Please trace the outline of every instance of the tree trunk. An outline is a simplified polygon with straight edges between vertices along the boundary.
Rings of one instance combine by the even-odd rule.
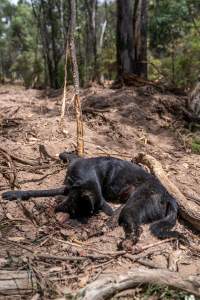
[[[34,15],[37,22],[40,32],[43,49],[42,49],[45,62],[46,66],[45,67],[45,71],[47,71],[48,79],[48,83],[51,88],[59,88],[58,71],[58,65],[61,58],[63,54],[63,42],[61,42],[62,32],[61,34],[60,27],[58,21],[60,21],[60,17],[61,13],[58,7],[56,2],[51,0],[46,1],[42,0],[38,1],[34,0],[31,0]]]
[[[124,73],[134,73],[134,68],[133,70],[134,63],[134,59],[133,38],[132,17],[131,1],[129,0],[117,0],[117,52],[118,74],[118,78],[122,77]]]
[[[52,9],[51,2],[49,4],[48,11],[50,23],[51,29],[51,35],[52,53],[52,58],[53,74],[52,83],[52,87],[56,89],[59,87],[58,76],[58,63],[59,61],[57,53],[56,40],[56,34],[55,30],[54,17],[52,13]]]
[[[117,0],[117,52],[118,74],[118,78],[123,78],[123,75],[128,73],[131,74],[135,74],[146,79],[147,77],[147,24],[148,0],[134,0],[134,6],[132,7],[130,0]]]
[[[97,4],[97,0],[87,0],[86,2],[88,14],[89,19],[89,23],[90,33],[89,32],[90,38],[90,42],[92,47],[93,65],[93,71],[92,80],[94,80],[98,79],[98,72],[97,53],[97,45],[96,26],[96,16]]]
[[[147,79],[147,34],[148,12],[148,0],[135,0],[133,14],[133,44],[135,57],[134,58],[134,73],[139,76],[144,78]]]

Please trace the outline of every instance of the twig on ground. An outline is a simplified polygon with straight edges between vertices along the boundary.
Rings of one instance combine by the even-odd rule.
[[[137,260],[142,259],[144,259],[148,257],[157,253],[163,253],[163,250],[157,249],[158,250],[154,249],[152,250],[146,249],[149,251],[144,250],[144,252],[137,254],[133,255],[133,254],[128,253],[123,256],[124,257],[128,259],[132,262],[137,262]]]
[[[151,261],[150,259],[146,259],[145,257],[145,259],[141,258],[142,259],[138,259],[137,262],[138,263],[149,268],[155,269],[159,268],[161,269],[165,269],[158,266],[156,266],[155,262]]]
[[[136,253],[137,253],[141,252],[150,248],[153,247],[166,243],[172,241],[176,240],[177,239],[173,237],[171,238],[166,239],[150,244],[149,244],[140,248],[139,247],[139,252],[137,252],[137,247],[136,249]],[[140,250],[141,248],[141,251]]]
[[[55,238],[51,238],[55,241],[58,242],[72,246],[79,247],[77,248],[82,248],[82,245],[81,245],[77,243],[63,240]]]
[[[38,221],[34,215],[34,214],[31,213],[21,201],[20,203],[20,200],[16,202],[19,207],[20,207],[24,214],[31,222],[34,226],[38,226],[40,225]]]
[[[104,259],[110,259],[110,257],[109,256],[99,255],[95,255],[87,254],[83,256],[61,256],[47,255],[49,254],[43,255],[38,254],[34,257],[37,259],[37,258],[47,260],[45,259],[50,260],[67,261],[83,261],[87,259],[97,260]]]
[[[1,170],[2,175],[9,181],[11,189],[12,188],[16,187],[15,186],[19,188],[20,186],[17,181],[17,179],[16,170],[11,157],[8,153],[1,150],[0,151],[0,152],[7,164],[8,168],[5,170]],[[9,170],[6,170],[8,169],[9,167]]]
[[[20,244],[21,243],[14,242],[7,239],[0,238],[0,243],[4,245],[9,245],[9,244],[18,248],[20,248],[29,252],[31,253],[35,252],[33,250],[25,246]]]
[[[109,261],[101,263],[101,264],[96,265],[92,265],[90,268],[90,269],[94,269],[101,268],[108,265],[116,260],[113,258],[109,260]]]
[[[8,155],[14,160],[22,164],[34,166],[38,165],[38,163],[33,161],[29,161],[18,157],[12,154],[7,150],[3,149],[5,148],[0,147],[0,151],[2,151]]]
[[[61,169],[57,169],[52,172],[47,174],[46,174],[43,176],[39,178],[34,179],[36,178],[34,178],[27,180],[20,181],[20,184],[22,184],[30,182],[39,182],[44,180],[44,179],[49,177],[50,176],[57,174]]]
[[[40,143],[39,148],[40,155],[44,157],[44,159],[50,160],[49,159],[54,161],[58,161],[59,159],[55,157],[54,157],[48,153],[47,149],[46,149],[45,145],[41,144]]]

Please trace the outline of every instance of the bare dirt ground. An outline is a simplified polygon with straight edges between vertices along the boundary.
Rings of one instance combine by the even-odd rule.
[[[19,272],[23,271],[32,272],[36,275],[39,290],[42,290],[44,299],[54,299],[62,296],[70,291],[76,291],[103,274],[115,272],[119,270],[125,271],[138,266],[161,268],[166,268],[186,274],[200,274],[199,256],[175,241],[166,241],[158,244],[156,238],[152,237],[146,225],[138,245],[147,249],[138,254],[123,255],[118,252],[117,244],[123,236],[123,230],[118,227],[112,231],[104,229],[104,234],[98,235],[99,229],[103,227],[108,217],[101,213],[91,218],[87,224],[81,224],[73,220],[61,224],[53,212],[56,202],[54,198],[33,200],[26,202],[11,202],[1,201],[0,210],[0,243],[1,247],[0,262],[0,270]],[[147,87],[125,88],[119,90],[97,87],[92,87],[81,91],[81,97],[83,105],[85,136],[85,148],[87,156],[110,155],[130,160],[139,152],[143,151],[152,155],[161,162],[164,169],[170,178],[187,197],[189,201],[194,201],[193,196],[200,198],[200,156],[191,153],[187,145],[187,140],[179,108],[185,103],[185,98],[175,96],[171,94],[162,94],[152,88]],[[53,91],[47,92],[36,90],[27,90],[18,86],[0,86],[0,112],[1,128],[0,160],[1,180],[0,187],[1,191],[9,190],[12,186],[23,189],[38,189],[62,185],[66,170],[66,166],[58,160],[58,154],[64,150],[72,150],[76,142],[76,126],[71,102],[72,96],[72,91],[69,87],[68,96],[69,103],[63,130],[59,128],[61,98],[60,94]],[[200,246],[200,237],[182,222],[177,222],[176,229],[188,237],[192,245]],[[14,296],[6,297],[7,291],[1,299],[32,299],[37,291],[25,288],[27,295],[22,297],[24,291],[19,290]],[[48,159],[40,154],[39,145],[44,145],[48,152],[54,159]],[[121,295],[121,299],[138,299],[134,294],[130,298]],[[70,261],[68,257],[79,256],[80,260]],[[16,158],[22,158],[21,163]],[[1,150],[5,149],[7,154]]]

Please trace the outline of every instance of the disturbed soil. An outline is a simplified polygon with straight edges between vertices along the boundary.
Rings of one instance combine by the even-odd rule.
[[[118,252],[118,245],[124,235],[120,226],[110,231],[105,225],[108,217],[101,213],[92,217],[84,224],[74,220],[67,220],[66,216],[59,214],[55,215],[54,208],[58,199],[53,198],[40,199],[24,202],[14,201],[9,203],[1,199],[0,212],[1,223],[0,228],[0,243],[1,247],[0,262],[0,270],[8,270],[18,272],[25,270],[36,275],[38,282],[38,291],[43,293],[43,299],[54,299],[75,291],[83,287],[103,274],[128,270],[138,266],[160,268],[167,268],[185,275],[200,274],[200,266],[199,255],[176,241],[166,241],[159,244],[157,239],[150,234],[148,226],[144,226],[143,232],[137,245],[138,249],[146,249],[139,253],[134,254],[135,248],[128,255]],[[191,152],[189,145],[190,132],[186,127],[181,114],[181,107],[185,105],[186,98],[168,93],[162,93],[151,87],[134,87],[118,89],[103,88],[98,86],[93,86],[81,91],[81,97],[84,120],[85,142],[85,153],[87,157],[109,155],[129,160],[133,159],[141,151],[152,155],[162,163],[163,168],[169,177],[190,201],[200,202],[200,156]],[[38,189],[54,187],[62,185],[67,166],[58,160],[59,153],[65,150],[73,150],[76,143],[76,126],[72,100],[73,96],[73,88],[68,88],[66,115],[62,129],[59,122],[62,94],[58,91],[26,90],[21,86],[0,85],[0,132],[0,171],[1,180],[0,187],[2,192],[12,188],[19,189]],[[190,244],[200,248],[200,237],[180,219],[175,228],[189,238]],[[12,296],[7,296],[3,295],[1,299],[23,299],[22,290]],[[31,299],[37,293],[35,289],[28,291],[24,299]],[[83,257],[83,260],[68,261],[67,256]],[[122,295],[121,299],[141,299],[133,295],[129,298]],[[44,154],[44,146],[49,155]],[[133,293],[141,293],[139,288]]]

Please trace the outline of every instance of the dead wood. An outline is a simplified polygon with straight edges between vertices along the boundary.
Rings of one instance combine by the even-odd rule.
[[[156,88],[161,89],[161,87],[159,85],[152,81],[146,80],[143,78],[133,74],[125,73],[123,75],[123,80],[126,85],[135,85],[139,86],[144,85],[150,85],[155,87]]]
[[[110,259],[111,257],[111,256],[104,254],[106,255],[96,255],[88,254],[80,256],[59,256],[44,254],[42,255],[38,254],[34,256],[37,260],[37,258],[41,260],[46,260],[69,261],[85,261],[87,259],[97,260],[101,260]]]
[[[71,15],[70,20],[69,44],[69,47],[72,65],[72,72],[74,85],[75,93],[74,101],[76,117],[77,129],[77,152],[79,156],[83,156],[84,152],[84,143],[83,134],[84,136],[83,127],[83,122],[81,105],[80,96],[79,74],[78,69],[76,54],[75,39],[74,40],[76,21],[76,5],[75,1],[71,0],[70,1],[70,11]]]
[[[33,166],[38,165],[38,163],[36,162],[26,160],[18,157],[14,155],[7,150],[3,149],[5,148],[0,147],[0,151],[1,151],[7,154],[8,155],[14,160],[22,164]]]
[[[100,300],[109,299],[118,293],[125,290],[134,288],[140,285],[151,284],[163,285],[168,286],[172,288],[186,291],[197,296],[200,296],[200,278],[191,276],[186,278],[182,277],[179,273],[171,272],[167,270],[159,269],[154,270],[142,269],[138,268],[132,271],[124,273],[107,274],[106,276],[102,276],[100,279],[89,284],[84,288],[79,291],[76,296],[76,300]]]
[[[7,90],[6,91],[2,91],[1,90],[0,95],[8,94],[10,92]]]
[[[0,156],[2,156],[2,158],[6,166],[6,169],[2,169],[2,167],[0,171],[2,173],[3,177],[5,177],[9,182],[11,188],[13,189],[15,187],[20,188],[20,186],[17,181],[17,174],[16,169],[14,165],[11,157],[7,152],[0,150]]]
[[[59,160],[58,159],[49,154],[49,153],[46,148],[45,145],[41,144],[39,146],[39,150],[41,157],[43,157],[45,159],[50,160],[48,159],[55,161]]]
[[[64,74],[64,86],[63,91],[62,104],[61,109],[60,126],[62,127],[64,122],[64,118],[66,105],[67,91],[67,66],[69,51],[69,37],[68,34],[66,40],[65,57]]]
[[[185,291],[197,296],[200,296],[200,280],[199,276],[182,277],[179,273],[171,272],[167,270],[160,269],[152,270],[140,268],[124,273],[120,273],[101,275],[101,278],[89,284],[75,295],[75,300],[99,300],[108,299],[120,292],[125,290],[135,288],[138,286],[149,284],[154,284],[168,286],[172,288]],[[15,270],[15,271],[0,270],[0,295],[21,295],[36,292],[40,289],[39,288],[34,272],[20,271]],[[48,279],[53,282],[54,282],[60,279],[53,276]]]
[[[200,205],[194,202],[190,201],[187,200],[187,199],[181,192],[176,185],[172,183],[167,176],[164,171],[161,164],[153,157],[149,155],[147,155],[143,153],[139,153],[137,157],[136,156],[136,161],[145,165],[147,165],[150,170],[160,181],[171,195],[176,198],[177,201],[179,206],[179,211],[182,218],[190,223],[196,230],[200,231]]]
[[[41,289],[44,291],[46,284],[51,286],[52,288],[53,283],[59,281],[69,279],[67,278],[71,276],[64,276],[61,278],[57,276],[44,274],[39,272],[33,266],[29,266],[31,267],[29,271],[13,270],[0,270],[0,296],[12,296],[16,295],[18,296],[32,294],[41,291]],[[3,299],[5,298],[0,298]]]
[[[27,294],[32,292],[37,287],[36,280],[33,274],[29,272],[23,271],[14,271],[0,270],[0,295],[14,295]]]
[[[20,207],[24,215],[27,219],[31,221],[31,222],[34,226],[38,226],[40,225],[39,222],[34,214],[30,211],[29,210],[24,204],[25,203],[23,203],[19,201],[17,201],[18,206]]]
[[[167,86],[162,84],[162,82],[158,83],[148,80],[146,80],[143,78],[133,74],[128,73],[124,73],[126,74],[123,74],[123,82],[125,85],[132,86],[140,87],[145,85],[154,87],[157,90],[161,92],[167,92],[167,91],[177,95],[186,96],[186,93],[181,89],[173,85],[169,85]]]
[[[77,132],[77,154],[78,152],[79,156],[83,156],[84,152],[84,141],[83,137],[84,135],[83,126],[83,122],[81,106],[80,97],[78,94],[76,94],[74,99],[76,114]]]
[[[182,109],[183,115],[185,119],[187,122],[200,123],[200,117],[196,116],[191,112],[187,109],[183,107]]]
[[[138,259],[137,262],[138,263],[146,267],[153,269],[154,269],[161,267],[159,268],[163,269],[162,267],[155,264],[156,263],[151,260],[146,258],[140,258],[142,259]]]

